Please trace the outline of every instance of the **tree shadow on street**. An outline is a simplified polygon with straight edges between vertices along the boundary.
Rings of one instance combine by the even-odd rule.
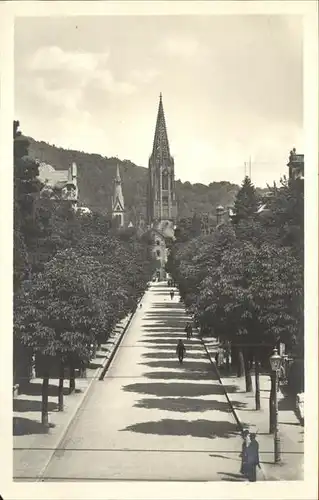
[[[32,400],[26,399],[14,398],[13,401],[13,411],[16,412],[41,412],[42,408],[42,402],[38,400]],[[48,412],[57,410],[58,406],[58,404],[54,402],[48,402]]]
[[[168,302],[154,302],[151,307],[151,313],[152,309],[172,309],[178,311],[181,316],[185,319],[185,311],[184,307],[180,302],[170,301]],[[169,293],[168,295],[169,299],[170,299]]]
[[[34,434],[46,434],[49,432],[49,428],[48,428],[43,425],[39,422],[30,419],[19,417],[13,417],[13,435],[18,436]],[[49,425],[50,428],[55,427],[54,423]]]
[[[153,322],[151,323],[146,323],[142,322],[142,326],[144,330],[145,329],[152,331],[156,331],[164,333],[169,333],[173,331],[171,330],[176,330],[176,327],[172,326],[167,324],[163,325],[160,323],[154,324]],[[185,325],[184,323],[184,326],[182,325],[177,328],[182,332],[184,332]]]
[[[162,312],[164,311],[160,312],[147,312],[145,315],[145,319],[148,321],[154,321],[161,322],[162,326],[172,325],[170,326],[179,325],[185,325],[186,322],[185,317],[181,317],[181,316],[178,311],[168,311]],[[158,326],[158,322],[157,325],[155,326]]]
[[[188,397],[170,398],[168,397],[159,399],[155,398],[145,398],[138,401],[134,406],[138,408],[155,409],[167,411],[184,413],[193,412],[218,411],[227,413],[231,413],[232,409],[227,401],[212,400],[208,400],[200,398],[186,398]],[[233,402],[237,405],[244,406],[244,404],[240,402]]]
[[[163,338],[174,339],[178,338],[180,336],[184,338],[186,338],[186,334],[184,330],[185,329],[178,329],[180,330],[175,329],[171,331],[167,332],[165,331],[161,328],[156,329],[152,328],[147,328],[143,334],[143,338],[145,337],[151,339],[155,337]]]
[[[134,424],[123,429],[120,430],[140,433],[173,436],[190,436],[200,438],[209,438],[214,439],[219,437],[222,438],[228,438],[238,436],[238,429],[236,424],[226,421],[216,421],[201,419],[190,421],[170,419],[161,419],[163,420],[145,422]]]
[[[146,341],[145,340],[144,347],[150,350],[160,350],[173,351],[173,352],[176,350],[177,342],[178,341],[172,342],[169,344],[161,344],[151,343],[151,341]],[[141,348],[143,344],[143,340],[139,341],[142,345],[140,346]]]
[[[152,317],[152,319],[156,319],[163,322],[168,320],[169,318],[174,320],[185,324],[187,320],[184,314],[181,314],[181,311],[175,308],[168,308],[164,311],[162,307],[161,309],[163,310],[150,310],[145,312],[145,318],[150,320]]]
[[[222,458],[228,460],[236,460],[236,458],[230,457],[225,455],[215,454],[209,454],[210,457],[215,458]],[[239,456],[239,453],[238,454]]]
[[[175,368],[192,371],[203,371],[203,373],[210,373],[214,378],[218,378],[212,368],[210,362],[200,361],[190,361],[185,358],[183,364],[179,363],[177,359],[175,360],[164,360],[166,359],[155,361],[151,361],[139,363],[140,365],[144,365],[153,368],[165,368],[170,369]]]
[[[26,384],[21,392],[21,394],[27,395],[31,395],[35,396],[42,395],[42,383],[37,383],[36,382],[32,383]],[[58,395],[58,387],[57,385],[49,384],[48,389],[48,396],[51,397],[57,397]],[[63,387],[63,394],[68,396],[69,392],[69,391],[67,387]]]
[[[224,394],[222,387],[217,385],[192,383],[182,383],[176,382],[166,383],[136,383],[127,385],[122,387],[122,390],[126,392],[133,392],[141,394],[152,395],[159,397],[172,397],[176,396],[183,397],[193,397],[216,394],[220,395]],[[237,386],[229,386],[226,392],[236,392]]]
[[[176,354],[174,349],[174,352],[150,352],[142,353],[141,357],[147,358],[158,359],[176,359]],[[191,358],[196,359],[205,359],[205,355],[204,353],[192,352],[188,352],[187,355],[187,359]]]
[[[224,477],[221,478],[221,481],[236,482],[244,482],[246,481],[244,477],[240,474],[229,473],[225,472],[218,472],[219,475],[223,475]]]
[[[184,340],[182,336],[177,336],[174,338],[169,339],[164,337],[146,339],[142,338],[139,341],[139,343],[149,344],[150,349],[153,345],[155,349],[156,348],[159,348],[164,345],[168,345],[168,348],[172,348],[172,345],[176,347],[178,339],[182,339],[184,342],[186,349],[186,354],[188,349],[191,351],[200,351],[204,354],[205,352],[200,344],[196,343],[191,343],[191,341]],[[208,360],[207,356],[206,357]]]
[[[88,369],[90,369],[94,370],[102,367],[103,365],[100,363],[98,363],[90,362],[88,366]]]
[[[160,346],[160,347],[164,344],[168,346],[169,347],[166,347],[171,349],[175,346],[176,347],[178,341],[181,336],[176,336],[173,338],[167,338],[163,334],[163,337],[151,336],[148,338],[144,338],[148,336],[144,335],[139,342],[141,343],[150,344],[150,347],[155,344],[156,346]]]
[[[191,380],[189,381],[196,380],[211,380],[212,378],[211,374],[207,372],[199,371],[194,371],[190,372],[186,371],[185,372],[175,371],[154,371],[152,372],[147,372],[143,374],[143,376],[150,379],[173,380]]]

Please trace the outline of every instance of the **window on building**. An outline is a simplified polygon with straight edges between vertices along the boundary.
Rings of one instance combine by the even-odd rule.
[[[163,173],[162,180],[162,189],[164,190],[168,190],[168,177],[167,173]]]
[[[158,240],[156,240],[156,245],[160,245],[160,241]]]
[[[157,249],[156,254],[159,258],[160,254],[160,251],[158,250]]]

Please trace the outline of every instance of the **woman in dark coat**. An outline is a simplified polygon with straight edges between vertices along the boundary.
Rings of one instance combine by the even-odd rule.
[[[250,441],[249,431],[248,429],[244,429],[242,433],[242,437],[243,441],[242,446],[242,450],[240,455],[241,457],[241,464],[240,473],[247,477],[248,469],[247,464],[248,460],[248,456],[247,452]]]
[[[256,471],[257,465],[260,469],[261,468],[259,460],[259,445],[256,439],[256,434],[251,433],[250,438],[250,443],[247,448],[247,476],[249,481],[252,482],[256,482],[257,476]]]

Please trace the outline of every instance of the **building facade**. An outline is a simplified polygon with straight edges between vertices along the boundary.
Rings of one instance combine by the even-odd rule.
[[[40,195],[42,197],[60,200],[69,201],[74,209],[77,210],[79,195],[77,173],[77,166],[75,162],[72,163],[68,170],[57,170],[52,166],[43,162],[39,162],[39,179],[44,185]]]

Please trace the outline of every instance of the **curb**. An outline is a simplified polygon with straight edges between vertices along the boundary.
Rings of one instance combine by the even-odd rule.
[[[45,480],[44,475],[54,455],[58,450],[61,446],[70,427],[81,407],[84,403],[88,396],[93,381],[98,380],[103,380],[104,377],[107,371],[126,332],[137,310],[130,314],[126,323],[124,327],[117,340],[111,343],[111,354],[109,350],[106,356],[102,363],[102,367],[97,370],[96,375],[92,377],[88,385],[84,391],[83,396],[72,412],[68,421],[55,448],[43,467],[37,476],[34,482],[44,482]]]
[[[98,381],[103,381],[106,374],[111,364],[118,349],[119,345],[120,345],[127,330],[136,312],[136,309],[129,317],[127,322],[124,327],[117,340],[114,341],[110,355],[107,359],[105,363],[105,366],[102,366],[99,370],[99,375],[98,375],[94,378],[100,380]]]
[[[224,386],[221,380],[221,377],[218,369],[216,365],[212,359],[211,355],[208,350],[204,340],[200,339],[203,345],[207,355],[215,371],[220,384],[222,387],[226,398],[229,404],[238,427],[241,432],[243,431],[243,426],[232,403]]]
[[[213,366],[216,373],[221,386],[222,386],[225,396],[231,408],[233,414],[238,426],[239,430],[242,432],[244,428],[242,423],[230,399],[223,383],[222,384],[220,373],[216,365],[212,359],[210,354],[203,339],[201,339],[201,341],[204,347],[210,361]],[[267,479],[265,472],[265,468],[263,467],[261,462],[261,471],[264,477],[265,482]]]

